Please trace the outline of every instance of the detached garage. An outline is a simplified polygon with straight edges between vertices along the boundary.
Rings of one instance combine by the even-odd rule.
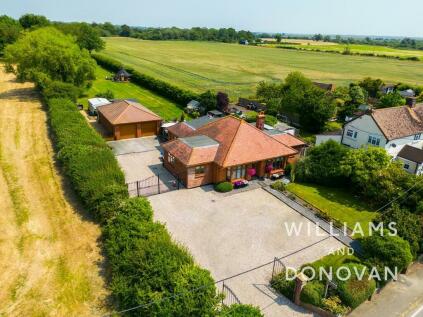
[[[154,113],[140,104],[129,100],[123,100],[119,101],[116,101],[110,104],[98,107],[97,110],[99,123],[103,125],[108,130],[115,140],[134,138],[157,135],[159,131],[162,119]]]

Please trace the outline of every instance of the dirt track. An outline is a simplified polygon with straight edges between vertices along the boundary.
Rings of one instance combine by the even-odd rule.
[[[0,316],[97,316],[106,312],[105,301],[107,294],[101,272],[102,259],[98,242],[100,231],[99,227],[84,216],[72,202],[72,195],[68,195],[54,164],[52,146],[48,137],[45,113],[31,84],[22,84],[15,82],[13,75],[5,74],[0,64],[0,232]]]

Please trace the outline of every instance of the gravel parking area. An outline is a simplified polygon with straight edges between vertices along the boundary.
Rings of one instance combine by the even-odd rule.
[[[206,187],[171,192],[150,198],[157,220],[166,224],[173,237],[187,247],[201,266],[210,270],[216,281],[227,278],[265,263],[270,262],[276,257],[284,257],[283,262],[286,266],[297,267],[320,258],[332,251],[342,248],[342,244],[322,231],[317,234],[314,229],[309,232],[305,230],[311,222],[261,188],[228,196],[214,192],[210,186]],[[275,293],[269,286],[272,269],[272,263],[262,268],[229,280],[225,282],[234,292],[241,302],[260,306],[266,316],[303,316],[310,315],[303,309],[296,306],[282,296]],[[299,236],[289,236],[284,223],[303,223],[303,230]]]

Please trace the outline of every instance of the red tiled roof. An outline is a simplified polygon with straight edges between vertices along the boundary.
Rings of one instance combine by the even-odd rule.
[[[168,128],[168,131],[177,137],[185,137],[192,133],[195,130],[183,122],[180,122]]]
[[[281,134],[271,135],[273,138],[282,143],[288,146],[292,147],[301,146],[305,146],[306,144],[305,142],[298,138],[288,133],[285,133]]]
[[[177,139],[167,142],[162,145],[163,149],[164,149],[175,157],[185,165],[187,166],[191,166],[203,164],[213,162],[215,157],[218,150],[218,145],[213,146],[201,147],[196,147],[192,148],[183,142],[179,139]]]
[[[387,139],[391,140],[423,132],[423,103],[412,108],[408,106],[394,107],[374,110],[371,114],[372,117]]]
[[[146,108],[140,104],[132,101],[126,100],[122,100],[120,101],[116,101],[112,103],[98,107],[97,109],[110,123],[115,125],[120,124],[134,123],[143,122],[154,121],[158,121],[162,120],[160,117],[150,110]]]
[[[281,143],[257,128],[240,119],[230,116],[228,116],[209,123],[194,131],[190,136],[197,136],[202,135],[207,136],[219,143],[213,161],[222,167],[226,167],[244,164],[278,157],[294,155],[298,152],[290,147]],[[176,140],[167,143],[163,145],[164,149],[169,151],[173,155],[183,162],[193,162],[191,156],[193,156],[192,149],[181,141]],[[200,156],[195,153],[194,156]]]

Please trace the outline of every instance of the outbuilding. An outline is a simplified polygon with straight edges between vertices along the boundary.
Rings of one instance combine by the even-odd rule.
[[[131,76],[126,70],[122,68],[115,74],[114,79],[115,81],[124,82],[129,81],[129,80]]]
[[[140,104],[136,102],[128,100],[120,100],[97,108],[98,114],[98,120],[110,133],[115,140],[134,138],[157,135],[159,132],[162,120],[158,115]]]

